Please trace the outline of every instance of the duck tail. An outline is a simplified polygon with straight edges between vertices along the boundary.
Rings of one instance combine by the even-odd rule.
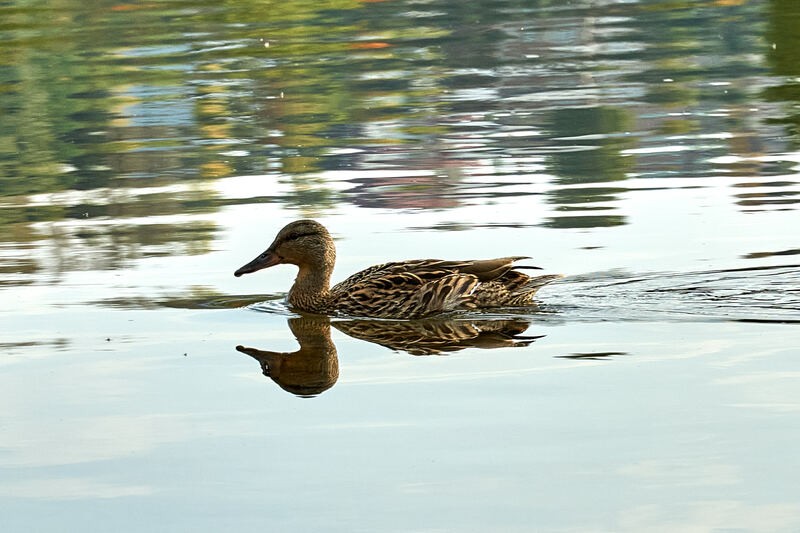
[[[552,274],[546,275],[532,277],[518,290],[519,294],[532,295],[542,287],[557,280],[566,277],[562,274]]]
[[[526,306],[534,303],[533,299],[538,290],[546,285],[564,277],[561,273],[531,277],[530,277],[522,283],[515,287],[508,287],[509,291],[504,305],[521,306]]]
[[[533,299],[537,291],[545,285],[563,277],[559,274],[546,275],[531,277],[521,272],[511,270],[497,280],[480,285],[474,295],[474,305],[479,308],[528,306],[534,303]]]

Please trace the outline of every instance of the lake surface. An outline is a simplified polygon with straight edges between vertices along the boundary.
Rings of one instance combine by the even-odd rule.
[[[373,0],[97,3],[65,1],[0,3],[0,530],[5,531],[325,531],[800,532],[800,99],[800,4],[794,0],[377,1]],[[285,223],[311,217],[327,225],[337,241],[336,281],[377,262],[426,257],[457,259],[526,255],[545,272],[567,276],[542,290],[538,309],[492,311],[417,322],[378,322],[298,316],[282,303],[296,272],[286,265],[236,279],[232,272],[262,251]]]

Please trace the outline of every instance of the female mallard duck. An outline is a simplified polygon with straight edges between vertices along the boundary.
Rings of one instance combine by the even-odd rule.
[[[528,306],[533,304],[532,298],[538,289],[562,275],[529,276],[515,269],[537,267],[514,267],[514,261],[528,258],[521,256],[482,260],[450,261],[434,259],[415,260],[387,263],[370,267],[355,274],[330,288],[330,278],[335,264],[335,248],[333,239],[323,225],[313,220],[299,220],[286,225],[262,254],[236,271],[237,277],[279,264],[289,263],[299,267],[299,272],[288,295],[288,304],[301,311],[322,314],[344,314],[354,316],[382,318],[418,318],[449,311],[483,308]]]

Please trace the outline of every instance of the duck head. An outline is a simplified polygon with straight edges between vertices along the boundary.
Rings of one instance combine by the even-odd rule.
[[[302,270],[306,269],[327,271],[332,270],[335,259],[335,248],[333,240],[326,228],[321,224],[315,221],[306,219],[293,222],[281,229],[270,246],[256,258],[235,271],[234,275],[237,277],[279,264],[295,264]]]

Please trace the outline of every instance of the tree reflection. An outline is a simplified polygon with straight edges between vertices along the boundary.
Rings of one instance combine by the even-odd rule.
[[[546,226],[556,228],[575,228],[616,226],[626,223],[622,215],[583,214],[582,211],[613,211],[613,207],[606,203],[618,200],[616,194],[628,190],[620,188],[586,186],[592,184],[625,180],[631,168],[631,158],[623,155],[621,151],[632,146],[632,140],[627,135],[633,123],[630,112],[619,108],[601,107],[557,109],[551,114],[550,133],[560,144],[549,158],[558,187],[548,191],[549,202],[557,205],[559,210],[569,212],[569,215],[552,217],[545,222]]]
[[[766,58],[772,72],[782,82],[765,89],[765,96],[769,101],[782,102],[787,116],[772,119],[773,122],[784,125],[792,136],[795,148],[800,144],[800,79],[800,61],[797,54],[800,49],[800,4],[792,0],[770,0],[768,22],[765,39],[767,46]]]
[[[119,268],[173,245],[177,253],[210,250],[216,227],[192,217],[211,214],[235,201],[275,203],[320,212],[347,201],[359,207],[449,209],[513,195],[539,194],[539,185],[550,180],[546,195],[554,211],[544,215],[543,225],[554,228],[610,227],[628,222],[618,210],[627,177],[675,176],[700,178],[720,172],[747,177],[790,172],[793,162],[759,162],[758,155],[785,152],[784,128],[796,147],[800,128],[797,46],[798,3],[792,0],[760,2],[635,2],[470,2],[443,0],[415,4],[361,0],[158,3],[103,5],[62,0],[47,5],[11,3],[0,7],[5,33],[0,43],[0,240],[25,257],[32,243],[47,241],[49,229],[33,228],[36,223],[70,222],[58,230],[72,243],[72,255],[106,252],[108,267]],[[218,178],[245,174],[261,176],[271,193],[232,201],[220,192]],[[794,204],[793,197],[739,197],[733,200],[746,208]],[[170,215],[176,220],[158,226],[158,243],[153,243],[139,218]],[[17,262],[20,272],[34,272],[42,266],[28,260]],[[63,268],[85,268],[86,261],[66,261]],[[735,163],[713,161],[731,154]],[[363,173],[343,177],[352,168]]]
[[[293,352],[276,352],[241,346],[235,347],[238,351],[249,355],[258,361],[264,374],[285,390],[299,396],[308,397],[317,395],[332,387],[338,379],[339,371],[337,351],[330,334],[331,325],[349,336],[413,355],[445,355],[469,348],[489,349],[527,346],[542,336],[523,335],[530,325],[530,321],[523,318],[489,320],[451,319],[442,318],[413,321],[375,320],[335,320],[322,316],[304,316],[288,319],[288,325],[301,348]]]

